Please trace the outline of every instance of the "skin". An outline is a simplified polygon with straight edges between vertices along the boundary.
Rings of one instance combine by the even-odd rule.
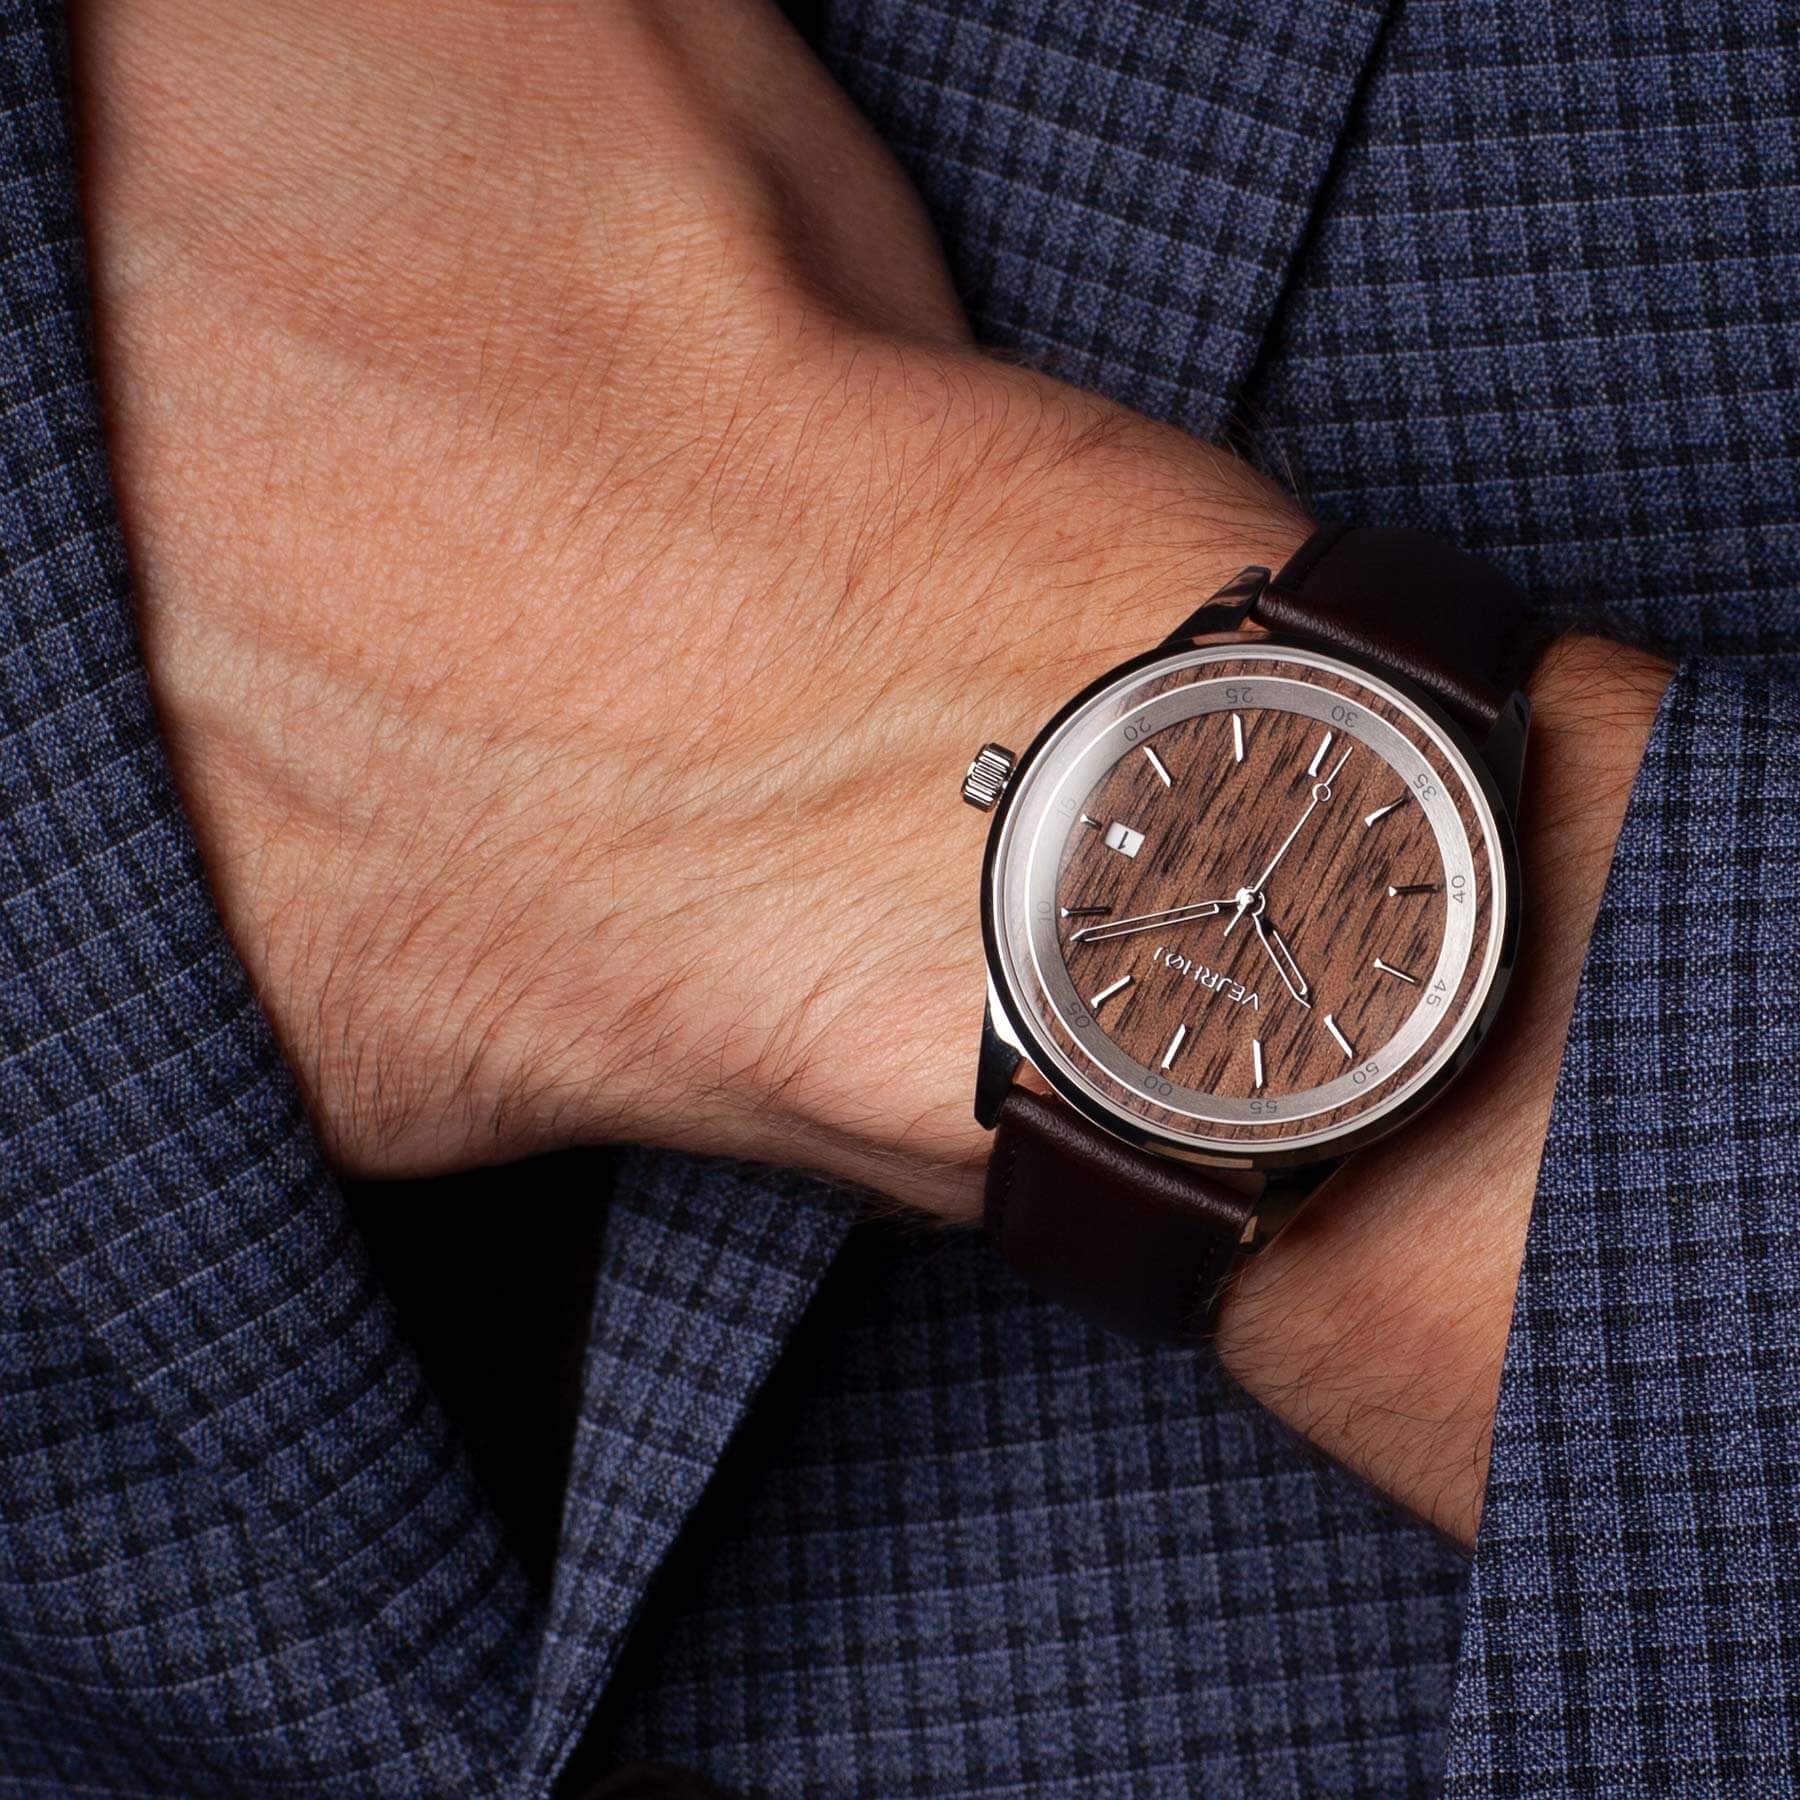
[[[1079,685],[1150,643],[1246,562],[1279,562],[1308,530],[1293,501],[1225,454],[975,350],[920,207],[890,158],[762,0],[595,4],[301,0],[274,13],[215,0],[71,7],[100,372],[148,666],[175,772],[224,918],[337,1163],[360,1176],[419,1176],[578,1142],[629,1140],[808,1166],[955,1222],[973,1218],[986,1146],[968,1111],[983,976],[974,902],[982,833],[953,790],[975,743],[1022,740]],[[1591,916],[1665,669],[1630,652],[1573,648],[1542,671],[1528,864],[1559,905],[1542,910],[1506,1036],[1432,1124],[1370,1157],[1248,1277],[1224,1318],[1220,1350],[1246,1386],[1390,1493],[1465,1538],[1476,1514],[1492,1391],[1554,1071]]]

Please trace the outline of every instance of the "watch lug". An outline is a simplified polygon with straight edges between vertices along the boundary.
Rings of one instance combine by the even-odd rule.
[[[1231,632],[1240,628],[1271,578],[1271,570],[1261,566],[1251,566],[1244,569],[1171,633],[1159,648],[1172,648],[1202,636]]]
[[[1264,1249],[1343,1164],[1348,1158],[1339,1157],[1297,1167],[1280,1169],[1269,1173],[1243,1242],[1243,1249],[1252,1255]]]
[[[977,1122],[985,1129],[992,1130],[996,1125],[999,1109],[1011,1088],[1023,1054],[996,1023],[999,1009],[995,1006],[990,987],[990,996],[985,1009],[979,1050],[974,1111]]]
[[[1529,729],[1530,703],[1524,692],[1515,692],[1510,698],[1481,748],[1482,759],[1493,776],[1509,815],[1516,819],[1518,815]]]

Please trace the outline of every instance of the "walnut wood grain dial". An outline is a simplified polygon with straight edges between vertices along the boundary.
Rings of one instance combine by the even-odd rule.
[[[1090,700],[1034,750],[1002,831],[994,869],[999,970],[1054,1066],[1110,1111],[1163,1134],[1227,1148],[1327,1140],[1395,1107],[1446,1062],[1469,1031],[1499,963],[1502,917],[1496,816],[1465,753],[1416,701],[1326,656],[1271,651],[1190,651],[1148,666]]]
[[[1323,1085],[1342,1073],[1357,1048],[1377,1049],[1391,1040],[1418,1003],[1421,974],[1435,968],[1445,926],[1444,870],[1430,825],[1394,770],[1366,747],[1304,715],[1247,708],[1181,721],[1147,739],[1136,757],[1124,755],[1082,801],[1081,815],[1096,822],[1068,833],[1057,883],[1065,961],[1078,986],[1094,995],[1127,974],[1131,982],[1096,1010],[1110,1036],[1132,1059],[1210,1093],[1273,1096]],[[1218,897],[1230,901],[1263,870],[1304,812],[1312,814],[1261,892],[1262,911],[1240,917],[1236,907],[1110,937],[1121,923]],[[1144,839],[1134,856],[1108,846],[1105,828],[1126,820]],[[1264,935],[1273,930],[1302,977],[1297,998]],[[1233,721],[1243,730],[1244,759],[1235,757]],[[1337,767],[1328,788],[1318,777]]]

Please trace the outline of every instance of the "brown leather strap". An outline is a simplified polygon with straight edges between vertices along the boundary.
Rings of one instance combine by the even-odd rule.
[[[1038,1289],[1113,1330],[1137,1338],[1192,1341],[1209,1330],[1216,1303],[1238,1261],[1254,1202],[1216,1175],[1135,1150],[1055,1099],[1015,1089],[1000,1106],[986,1186],[986,1221],[992,1242]],[[1498,570],[1437,539],[1408,531],[1327,526],[1315,533],[1262,592],[1250,616],[1281,636],[1408,678],[1436,700],[1480,741],[1528,674],[1536,649],[1524,596]]]
[[[986,1221],[991,1240],[1035,1287],[1116,1332],[1143,1340],[1187,1340],[1205,1332],[1219,1288],[1238,1261],[1238,1243],[1255,1210],[1251,1199],[1202,1172],[1142,1153],[1088,1122],[1059,1100],[1016,1088],[1001,1104],[986,1186]]]
[[[1273,632],[1365,664],[1392,670],[1420,685],[1475,736],[1482,739],[1527,675],[1538,648],[1525,596],[1500,570],[1438,539],[1408,530],[1332,526],[1318,529],[1267,586],[1250,615]]]

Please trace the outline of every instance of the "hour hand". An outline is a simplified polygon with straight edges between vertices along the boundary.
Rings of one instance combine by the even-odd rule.
[[[1310,989],[1280,934],[1267,923],[1259,910],[1252,915],[1253,923],[1263,946],[1292,996],[1302,1005],[1311,1008]]]
[[[1084,927],[1072,933],[1069,940],[1070,944],[1091,942],[1120,937],[1160,927],[1174,926],[1219,914],[1231,901],[1208,900],[1183,906]]]

